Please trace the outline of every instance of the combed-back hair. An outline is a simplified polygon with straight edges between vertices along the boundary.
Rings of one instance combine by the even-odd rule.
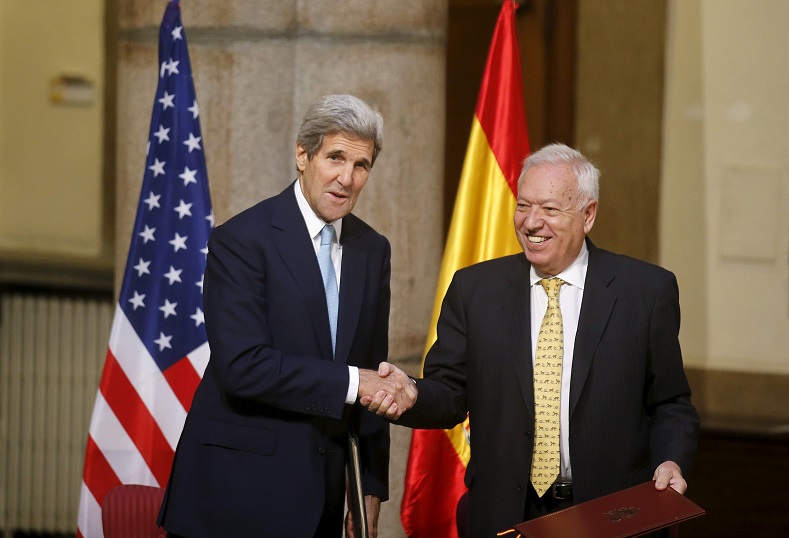
[[[373,164],[382,148],[383,122],[382,116],[369,105],[357,97],[346,94],[322,96],[310,106],[305,115],[297,136],[297,143],[306,151],[308,159],[312,159],[322,146],[325,135],[339,133],[364,140],[370,140],[374,142],[374,146],[371,165]]]
[[[578,151],[566,145],[559,143],[554,143],[546,146],[528,156],[525,160],[518,181],[519,186],[528,171],[535,167],[543,165],[564,165],[569,166],[575,175],[578,183],[579,202],[579,208],[584,207],[588,202],[599,199],[599,181],[600,171],[585,156]]]

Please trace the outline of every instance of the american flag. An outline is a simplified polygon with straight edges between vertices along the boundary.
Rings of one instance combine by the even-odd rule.
[[[101,524],[101,504],[106,493],[116,485],[131,483],[165,487],[174,453],[195,390],[207,364],[209,353],[202,309],[202,290],[208,240],[213,224],[199,116],[187,46],[178,1],[169,2],[160,28],[158,86],[153,107],[142,188],[122,285],[112,327],[106,359],[89,429],[80,499],[77,536],[90,538],[103,536]]]

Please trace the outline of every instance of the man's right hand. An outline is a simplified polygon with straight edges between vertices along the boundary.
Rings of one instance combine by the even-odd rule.
[[[418,393],[415,383],[402,370],[387,362],[382,362],[377,372],[371,370],[359,369],[359,386],[358,393],[360,403],[371,411],[379,415],[383,415],[390,420],[396,420],[407,410],[413,406],[417,398]]]

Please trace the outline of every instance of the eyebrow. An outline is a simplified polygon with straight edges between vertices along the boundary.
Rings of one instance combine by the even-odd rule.
[[[518,195],[516,199],[517,201],[521,201],[529,203],[533,205],[538,205],[551,204],[555,205],[559,204],[559,199],[554,197],[544,199],[536,200],[527,200],[525,196]]]
[[[338,156],[347,158],[348,157],[344,149],[337,149],[335,150],[327,151],[326,155],[329,157]],[[353,161],[356,163],[361,163],[368,167],[372,166],[371,165],[371,161],[366,157]]]

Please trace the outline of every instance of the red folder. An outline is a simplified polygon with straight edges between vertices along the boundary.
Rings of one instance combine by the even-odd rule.
[[[525,522],[517,525],[513,528],[525,538],[550,538],[554,537],[593,538],[620,538],[640,536],[705,514],[705,510],[671,488],[660,491],[656,489],[653,480],[639,485]]]

